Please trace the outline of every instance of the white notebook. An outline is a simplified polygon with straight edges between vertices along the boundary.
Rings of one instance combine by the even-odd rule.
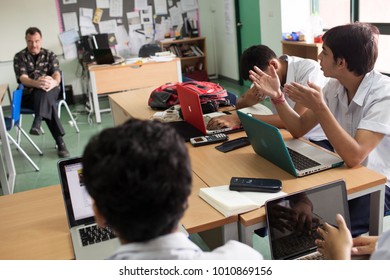
[[[224,186],[213,187],[201,188],[199,192],[199,196],[208,203],[221,213],[226,217],[236,215],[250,211],[259,208],[264,205],[267,200],[287,195],[283,192],[273,193],[251,192],[246,192],[230,191],[228,185],[222,185]]]

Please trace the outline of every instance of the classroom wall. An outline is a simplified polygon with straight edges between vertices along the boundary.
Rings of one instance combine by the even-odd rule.
[[[206,37],[208,68],[210,76],[216,74],[235,80],[239,79],[237,50],[236,31],[234,27],[231,34],[226,34],[226,28],[227,18],[235,22],[235,17],[234,0],[198,0],[200,21],[201,35]],[[281,7],[284,0],[259,0],[260,12],[260,22],[262,38],[262,43],[270,46],[277,54],[281,54],[281,29],[282,24]],[[64,72],[66,84],[71,84],[75,95],[82,94],[85,90],[82,79],[80,78],[81,72],[80,66],[76,59],[72,60],[66,60],[61,56],[59,56],[61,67]],[[12,61],[0,62],[0,83],[8,83],[11,89],[16,88],[16,81],[14,75]],[[23,19],[23,14],[19,17]],[[23,13],[24,9],[19,12]],[[19,35],[23,38],[23,34]],[[15,52],[19,50],[19,48]]]

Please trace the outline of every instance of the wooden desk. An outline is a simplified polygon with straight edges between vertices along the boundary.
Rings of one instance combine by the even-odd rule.
[[[98,95],[148,87],[154,86],[155,88],[167,82],[182,82],[180,59],[176,58],[168,62],[148,62],[141,65],[134,64],[114,65],[92,65],[88,67],[91,91],[89,94],[97,124],[101,122],[101,111],[98,100]]]
[[[74,255],[62,193],[60,185],[56,185],[27,191],[5,196],[0,196],[0,259],[50,259],[63,260],[74,259]],[[209,205],[198,196],[199,188],[208,186],[194,174],[193,177],[193,189],[189,199],[189,207],[181,221],[189,233],[195,233],[226,225],[224,233],[224,239],[228,240],[233,239],[238,240],[238,227],[237,229],[238,216],[226,217],[221,218],[221,214]]]
[[[10,96],[10,92],[8,84],[2,84],[0,87],[0,138],[2,143],[1,146],[0,177],[0,181],[3,193],[4,194],[12,194],[14,189],[15,182],[16,176],[16,172],[12,155],[12,153],[7,135],[7,131],[4,119],[4,115],[2,107],[2,102],[6,93]]]
[[[318,61],[318,56],[322,50],[322,43],[310,43],[294,41],[287,41],[283,40],[282,42],[281,40],[282,46],[282,53],[287,55],[296,56],[304,58],[309,58]]]
[[[194,148],[188,145],[192,163],[193,172],[198,176],[209,186],[227,185],[232,176],[243,177],[277,178],[282,180],[284,192],[290,193],[333,181],[342,178],[346,181],[348,198],[352,199],[369,193],[371,197],[370,224],[370,235],[377,235],[382,232],[384,193],[386,180],[385,176],[362,166],[351,168],[344,166],[332,169],[300,178],[296,178],[256,154],[250,145],[246,147],[227,153],[219,152],[211,145]],[[131,117],[148,119],[155,112],[147,106],[147,96],[144,90],[131,91],[132,96],[131,103],[127,92],[110,95],[110,102],[113,111],[114,123],[119,124]],[[264,207],[257,210],[239,216],[239,228],[240,240],[251,245],[253,230],[265,226],[265,216]],[[245,131],[228,135],[231,140],[245,135]],[[285,130],[281,130],[283,137],[287,139],[293,137]]]
[[[367,194],[371,194],[370,227],[370,235],[379,235],[382,231],[383,212],[384,202],[384,191],[386,180],[385,176],[362,166],[354,168],[348,168],[345,166],[328,170],[300,178],[296,178],[253,152],[251,145],[225,154],[217,152],[212,145],[190,149],[190,154],[192,161],[192,167],[195,173],[209,186],[216,186],[228,184],[232,176],[243,177],[274,178],[279,178],[282,182],[284,192],[290,193],[333,181],[341,178],[345,180],[347,187],[348,199],[352,199]],[[263,208],[240,215],[239,220],[239,228],[240,240],[247,244],[251,244],[253,230],[263,227],[265,227],[265,215],[264,206]],[[291,135],[286,131],[282,129],[282,134],[285,139],[291,138]],[[231,135],[231,139],[244,136],[244,132]]]
[[[69,232],[67,219],[61,189],[59,185],[55,186],[45,187],[0,197],[0,259],[53,259],[60,260],[73,259],[74,255]]]

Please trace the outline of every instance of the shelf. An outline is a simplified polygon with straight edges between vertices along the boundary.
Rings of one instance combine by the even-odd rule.
[[[193,38],[185,38],[176,40],[166,39],[161,41],[160,44],[162,50],[170,51],[175,54],[181,60],[182,70],[184,74],[189,68],[195,70],[193,71],[201,70],[207,74],[206,44],[205,37],[195,37]],[[198,54],[202,53],[204,55],[188,56],[183,56],[183,52]]]

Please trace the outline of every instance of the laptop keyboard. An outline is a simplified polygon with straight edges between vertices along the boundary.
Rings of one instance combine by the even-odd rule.
[[[86,246],[90,245],[104,241],[111,239],[116,238],[116,237],[111,228],[109,227],[102,228],[95,224],[93,225],[82,228],[79,229],[79,230],[82,246]]]
[[[292,158],[292,160],[296,169],[300,171],[303,170],[310,168],[312,168],[321,164],[289,148],[287,148],[291,158]]]

